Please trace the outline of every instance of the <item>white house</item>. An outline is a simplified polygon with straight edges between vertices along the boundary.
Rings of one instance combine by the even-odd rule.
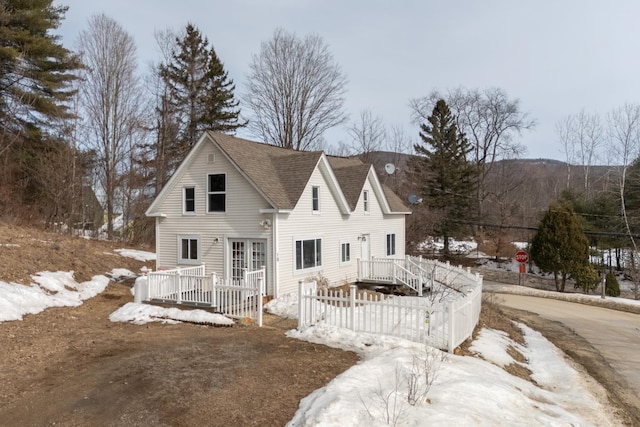
[[[214,132],[206,132],[199,140],[146,212],[147,216],[156,218],[157,269],[205,264],[207,273],[214,272],[227,280],[241,278],[243,269],[254,270],[266,266],[266,293],[276,297],[296,290],[298,281],[322,275],[332,284],[355,281],[357,277],[357,259],[368,259],[372,257],[403,257],[405,253],[405,216],[409,211],[399,198],[379,181],[373,168],[357,159],[328,156],[322,152],[304,152],[289,150]]]

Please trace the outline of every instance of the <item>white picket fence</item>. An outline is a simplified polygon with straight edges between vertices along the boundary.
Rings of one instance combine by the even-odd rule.
[[[211,307],[217,312],[232,318],[252,318],[258,325],[262,327],[263,303],[263,296],[265,292],[265,268],[251,272],[244,270],[243,279],[226,282],[214,273],[205,275],[205,265],[200,266],[148,272],[146,284],[140,285],[140,289],[136,288],[135,293],[136,302],[146,301]]]
[[[363,293],[357,297],[357,285],[352,285],[348,293],[327,289],[318,290],[315,282],[299,283],[299,303],[298,328],[321,323],[349,329],[354,331],[390,335],[424,343],[451,352],[471,335],[477,323],[480,314],[482,291],[482,277],[467,270],[436,261],[416,259],[411,262],[422,262],[423,269],[431,265],[429,281],[433,279],[429,293],[422,297],[375,295]],[[369,271],[380,276],[385,267],[390,272],[393,268],[388,261],[376,263],[368,260]]]

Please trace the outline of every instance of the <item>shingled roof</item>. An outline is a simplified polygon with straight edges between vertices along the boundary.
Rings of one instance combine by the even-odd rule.
[[[334,176],[332,187],[337,191],[345,209],[354,210],[371,167],[372,166],[362,163],[359,159],[327,156],[322,151],[308,152],[296,151],[252,141],[208,130],[207,135],[237,168],[268,201],[277,210],[290,210],[295,207],[316,167],[320,164],[323,170]],[[383,189],[384,193],[391,211],[397,213],[405,213],[409,210],[403,205],[399,198],[388,189]],[[153,215],[154,208],[164,196],[169,186],[166,186],[146,213]],[[190,156],[186,157],[185,164],[180,166],[179,170],[185,166]],[[206,138],[201,138],[198,144],[203,143]]]

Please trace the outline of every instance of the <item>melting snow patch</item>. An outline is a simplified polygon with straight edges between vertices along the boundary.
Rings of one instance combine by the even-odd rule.
[[[116,249],[115,252],[124,257],[127,257],[135,259],[139,261],[145,261],[156,260],[156,254],[151,252],[144,251],[131,249]]]
[[[111,314],[108,318],[113,322],[129,322],[140,325],[150,322],[175,323],[184,322],[207,324],[222,326],[229,326],[234,325],[234,321],[222,315],[214,313],[210,313],[203,310],[181,310],[177,308],[165,308],[146,304],[134,303],[129,302]]]

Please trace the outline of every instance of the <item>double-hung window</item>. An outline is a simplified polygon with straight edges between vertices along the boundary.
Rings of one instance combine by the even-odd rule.
[[[200,258],[200,237],[193,235],[183,235],[178,237],[178,259],[179,263],[184,264],[199,264]]]
[[[308,269],[322,266],[321,252],[322,254],[321,239],[317,239],[297,240],[295,242],[295,270],[301,270]]]
[[[386,254],[387,256],[391,256],[396,254],[396,244],[395,246],[396,238],[396,234],[387,234],[386,237]]]
[[[350,255],[350,243],[348,242],[341,242],[340,247],[341,245],[340,255],[341,253],[340,263],[342,264],[346,264],[350,263],[351,260]]]
[[[226,212],[226,174],[210,174],[208,177],[207,200],[208,212]]]
[[[184,187],[184,214],[191,214],[195,213],[195,187]]]
[[[369,194],[368,190],[364,190],[366,191],[363,191],[363,200],[364,212],[367,213],[369,212]]]
[[[312,189],[312,211],[315,213],[319,212],[320,208],[319,203],[319,187],[317,186],[313,186]]]

